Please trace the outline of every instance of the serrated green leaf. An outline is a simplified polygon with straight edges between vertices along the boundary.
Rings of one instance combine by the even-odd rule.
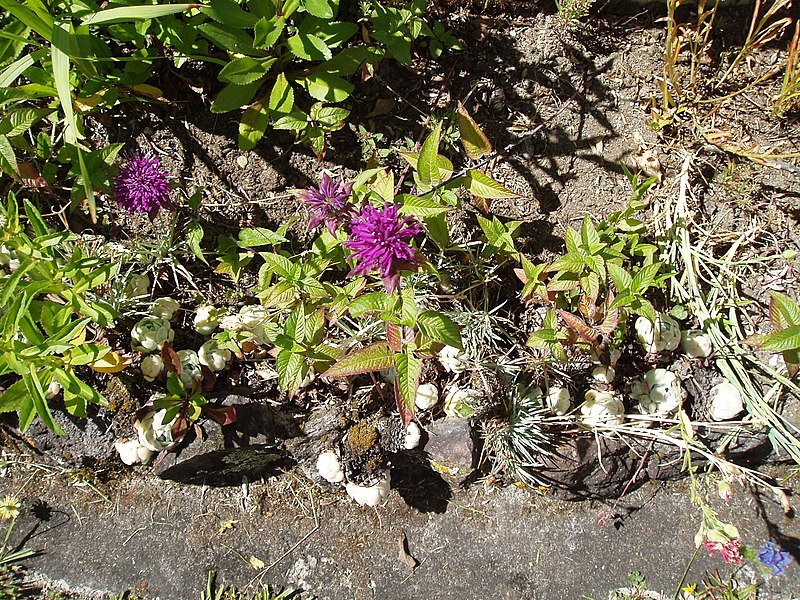
[[[644,267],[633,277],[630,286],[631,291],[638,294],[642,294],[653,285],[662,265],[661,263],[655,263]]]
[[[197,221],[191,220],[187,226],[187,242],[190,250],[195,257],[208,266],[208,264],[201,246],[201,242],[204,236],[204,229]]]
[[[254,33],[255,37],[254,44],[257,48],[264,49],[269,49],[277,42],[285,27],[285,16],[274,16],[269,19],[265,18],[261,18],[255,25]]]
[[[24,381],[21,379],[8,387],[0,396],[0,413],[18,411],[28,396],[28,392]]]
[[[250,57],[242,57],[234,60],[227,64],[220,72],[218,77],[223,82],[241,85],[249,84],[259,80],[265,76],[277,59],[273,57],[258,59]]]
[[[270,116],[266,104],[269,98],[265,96],[254,102],[244,110],[239,126],[239,130],[238,141],[240,149],[247,151],[253,149],[261,139],[269,126],[270,120]]]
[[[440,121],[423,143],[416,166],[420,181],[425,185],[434,186],[441,182],[441,175],[437,163],[438,152],[442,128],[442,124]]]
[[[23,134],[26,131],[35,123],[41,119],[53,113],[53,109],[47,108],[42,109],[30,108],[26,108],[10,111],[0,120],[0,135],[11,137]]]
[[[778,351],[783,351],[792,350],[800,348],[800,325],[793,325],[785,329],[764,336],[761,345],[763,349]]]
[[[492,146],[485,134],[468,113],[463,105],[459,104],[457,112],[458,118],[458,124],[461,142],[468,157],[474,160],[484,156],[492,151]]]
[[[378,342],[352,352],[337,361],[333,366],[323,373],[323,377],[340,378],[365,373],[383,371],[394,366],[395,354],[387,342]]]
[[[606,265],[608,273],[612,280],[616,288],[619,292],[630,289],[633,279],[629,273],[622,267],[614,263],[608,262]]]
[[[308,13],[321,19],[329,20],[334,18],[338,9],[338,0],[302,0],[302,4]]]
[[[519,196],[505,187],[487,175],[474,169],[469,169],[464,180],[464,186],[468,191],[476,196],[483,198],[495,199],[504,198],[514,198]]]
[[[340,102],[348,98],[354,89],[354,85],[338,76],[333,74],[319,72],[321,73],[311,73],[307,75],[302,79],[302,83],[307,92],[314,98],[321,101],[332,102]]]
[[[280,130],[288,130],[301,131],[307,129],[309,125],[308,119],[306,114],[298,111],[294,111],[281,117],[274,123],[273,128]]]
[[[400,204],[399,211],[403,215],[415,217],[421,219],[446,213],[449,209],[449,206],[444,206],[430,199],[406,194],[401,194],[396,197],[396,201]]]
[[[270,94],[268,108],[273,115],[286,115],[290,114],[294,105],[294,92],[286,77],[283,73],[279,73],[274,84]],[[304,117],[303,122],[306,122]]]
[[[581,229],[581,246],[588,251],[594,252],[594,248],[600,244],[600,238],[598,233],[592,222],[591,218],[587,214],[584,218]]]
[[[778,329],[784,329],[791,325],[800,325],[800,307],[789,297],[777,291],[771,291],[770,312],[770,319],[774,327]]]
[[[299,58],[312,61],[329,60],[332,56],[331,51],[321,38],[312,34],[301,34],[299,33],[286,40],[286,45],[293,54]]]
[[[463,350],[463,346],[459,327],[447,316],[435,311],[424,311],[417,316],[417,324],[421,332],[430,337],[447,345]]]
[[[253,28],[256,24],[258,20],[257,15],[242,10],[238,3],[233,0],[211,0],[210,3],[202,7],[200,11],[207,15],[220,24],[238,29]]]
[[[237,243],[240,247],[245,247],[249,248],[270,245],[270,246],[277,245],[288,240],[285,236],[266,228],[260,227],[254,228],[246,228],[239,231],[239,239]]]
[[[20,178],[20,174],[16,157],[13,146],[5,135],[0,134],[0,170],[1,170],[14,179],[19,180]]]
[[[278,373],[278,384],[281,389],[287,391],[292,394],[299,388],[304,378],[304,372],[307,368],[302,355],[286,350],[281,350],[276,359],[276,370]]]
[[[257,81],[245,85],[229,84],[221,90],[217,97],[211,105],[211,112],[216,113],[223,113],[238,109],[251,102],[261,85],[261,82]]]
[[[39,378],[39,373],[31,371],[23,376],[23,380],[35,408],[35,410],[42,422],[51,430],[60,436],[65,436],[64,432],[54,419],[46,400],[42,383]]]
[[[351,316],[357,318],[368,312],[373,312],[377,311],[381,312],[389,310],[392,301],[385,292],[372,292],[358,297],[349,304],[348,309]]]
[[[199,25],[198,28],[202,34],[218,47],[228,52],[243,54],[254,54],[254,41],[252,37],[243,30],[226,26],[213,22],[207,22]]]
[[[404,425],[408,425],[413,418],[415,405],[416,391],[421,371],[422,361],[411,354],[397,353],[394,358],[396,373],[396,396],[397,407]]]

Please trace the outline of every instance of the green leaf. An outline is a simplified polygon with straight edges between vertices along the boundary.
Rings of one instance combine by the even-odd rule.
[[[800,307],[789,297],[777,291],[770,291],[771,298],[769,314],[771,322],[776,329],[783,329],[793,325],[800,325]]]
[[[28,392],[24,380],[19,380],[7,388],[5,390],[0,397],[0,413],[7,412],[11,412],[19,410],[28,396]]]
[[[36,122],[52,113],[54,109],[46,108],[41,109],[29,108],[15,110],[8,112],[4,118],[0,122],[0,134],[11,137],[23,134]]]
[[[39,417],[45,425],[59,436],[65,436],[64,432],[54,419],[48,405],[43,388],[42,383],[37,372],[31,371],[23,376],[26,388],[34,404],[35,410]]]
[[[255,101],[244,110],[239,126],[238,144],[241,150],[251,150],[256,146],[265,133],[269,126],[270,120],[269,112],[266,106],[269,97],[265,96]]]
[[[343,378],[348,376],[372,372],[384,371],[394,366],[395,354],[387,342],[378,342],[352,352],[339,360],[333,366],[323,373],[323,377],[338,378]]]
[[[417,316],[417,324],[421,332],[426,335],[449,346],[464,350],[459,327],[450,318],[443,314],[435,311],[424,311]]]
[[[662,265],[661,263],[655,263],[644,267],[636,274],[631,282],[630,287],[631,291],[637,294],[642,294],[648,290],[653,285]]]
[[[442,124],[440,121],[424,142],[418,157],[418,161],[416,166],[420,180],[423,184],[431,186],[437,185],[441,180],[440,171],[437,164],[438,151],[442,128]]]
[[[383,312],[389,310],[392,305],[392,301],[385,292],[372,292],[358,297],[350,303],[348,309],[352,317],[357,318],[368,312]]]
[[[273,57],[258,59],[247,57],[242,57],[234,60],[227,64],[219,73],[219,79],[224,82],[240,85],[248,84],[257,81],[265,76],[277,59]]]
[[[221,90],[217,97],[211,105],[211,111],[215,113],[222,113],[231,111],[237,109],[250,102],[257,92],[261,85],[260,81],[256,81],[245,85],[229,84]]]
[[[278,384],[280,388],[287,391],[292,394],[300,387],[307,369],[302,355],[286,350],[281,350],[276,359],[276,369],[278,373]]]
[[[309,115],[312,120],[318,123],[327,131],[333,131],[339,129],[344,125],[343,121],[350,114],[349,110],[337,107],[326,106],[321,102],[316,102],[311,108]]]
[[[309,123],[306,114],[298,111],[294,111],[281,117],[274,123],[273,128],[281,130],[288,130],[303,131],[308,127]]]
[[[247,228],[240,230],[237,245],[247,248],[263,246],[274,246],[287,241],[286,237],[269,229],[261,227],[255,228]]]
[[[630,289],[633,279],[629,273],[622,267],[614,263],[608,262],[606,265],[608,272],[615,286],[619,292]]]
[[[458,118],[458,125],[460,133],[460,139],[463,146],[468,157],[474,160],[484,156],[492,151],[492,146],[485,134],[468,113],[463,105],[459,104],[457,112]]]
[[[292,272],[294,268],[294,263],[286,257],[273,252],[261,252],[260,255],[265,261],[265,266],[268,268],[269,272],[273,272],[284,278],[292,278]]]
[[[327,73],[320,72],[307,75],[302,79],[302,83],[307,92],[314,98],[321,101],[332,102],[340,102],[348,98],[354,89],[354,85],[338,76]]]
[[[785,329],[764,336],[761,345],[762,348],[776,351],[785,351],[789,350],[800,349],[800,325],[793,325]]]
[[[16,157],[13,146],[5,135],[0,134],[0,170],[1,170],[14,179],[19,180],[20,178],[20,174]]]
[[[90,343],[85,343],[72,349],[66,359],[67,363],[74,366],[85,365],[95,362],[99,360],[109,353],[110,349],[108,346]]]
[[[278,40],[285,27],[285,17],[281,16],[276,16],[269,19],[261,18],[255,26],[254,32],[255,36],[254,44],[257,48],[264,49],[270,49]]]
[[[308,13],[321,19],[329,20],[334,18],[338,9],[338,0],[303,0],[302,3]]]
[[[401,214],[416,217],[420,219],[442,214],[447,212],[449,208],[427,198],[419,198],[421,197],[405,194],[401,194],[396,197],[396,201],[400,204],[399,210]]]
[[[244,31],[211,22],[199,24],[198,28],[204,36],[208,38],[211,42],[220,48],[228,52],[244,54],[252,54],[254,51],[254,40]]]
[[[208,262],[205,257],[202,248],[200,244],[204,236],[204,230],[201,224],[193,220],[187,224],[187,241],[189,248],[193,255],[208,266]]]
[[[82,19],[82,25],[107,25],[116,23],[155,18],[183,12],[197,6],[197,4],[163,4],[161,5],[148,5],[120,7],[102,10],[89,15]]]
[[[421,371],[422,361],[411,354],[399,353],[395,355],[396,381],[396,402],[404,425],[408,425],[413,418],[414,414],[416,391]]]
[[[52,69],[58,96],[64,116],[66,126],[65,133],[65,141],[69,144],[74,144],[78,139],[83,137],[79,132],[73,109],[73,99],[71,94],[70,73],[70,59],[66,51],[72,46],[74,37],[66,23],[56,23],[53,27],[53,41],[51,45]]]
[[[289,49],[296,57],[311,61],[329,60],[332,56],[331,50],[328,47],[320,38],[312,34],[299,34],[290,37],[286,40],[286,44]]]
[[[487,175],[474,169],[469,169],[467,175],[464,181],[464,185],[468,191],[478,197],[494,199],[503,198],[514,198],[519,196],[508,189]]]
[[[274,115],[286,115],[290,114],[294,105],[294,92],[284,73],[279,73],[276,79],[270,94],[268,107],[270,112]]]
[[[53,372],[54,378],[61,384],[64,391],[64,398],[66,406],[70,414],[81,417],[86,417],[86,407],[87,403],[105,406],[109,403],[100,393],[77,377],[73,372],[60,369],[55,369]]]
[[[231,0],[211,0],[210,4],[202,7],[200,11],[207,15],[220,24],[239,29],[252,28],[256,25],[258,19],[257,15],[242,10],[238,3]]]

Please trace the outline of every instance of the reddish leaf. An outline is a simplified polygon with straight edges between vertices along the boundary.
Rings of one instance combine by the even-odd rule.
[[[528,283],[528,278],[524,271],[524,269],[518,268],[514,268],[513,271],[514,273],[523,284],[523,285]]]
[[[213,408],[206,406],[201,410],[211,418],[222,426],[226,426],[237,422],[238,416],[234,406],[219,408]]]
[[[604,319],[597,329],[604,334],[609,335],[616,330],[619,324],[619,309],[617,308],[606,311]]]
[[[568,327],[576,333],[581,341],[592,344],[598,337],[598,332],[588,325],[578,316],[563,310],[559,308],[558,313],[567,324]]]
[[[161,357],[167,372],[172,372],[179,376],[182,374],[182,368],[180,359],[175,351],[168,342],[165,342],[161,349]]]
[[[401,328],[392,322],[387,322],[386,324],[387,340],[392,350],[396,352],[400,352],[402,348],[402,343]]]

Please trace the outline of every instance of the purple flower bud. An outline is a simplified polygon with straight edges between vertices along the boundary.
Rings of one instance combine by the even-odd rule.
[[[160,209],[170,206],[170,174],[163,169],[158,158],[144,155],[138,151],[132,151],[123,160],[123,164],[113,182],[113,191],[116,202],[129,213],[147,213],[152,219]]]
[[[352,191],[353,183],[334,182],[331,177],[324,173],[320,185],[316,188],[312,187],[298,194],[299,199],[305,203],[311,214],[309,221],[309,229],[313,229],[321,223],[325,223],[330,233],[334,235],[339,225],[353,217],[352,205],[346,203]]]
[[[370,204],[365,205],[357,216],[350,223],[350,239],[344,242],[344,246],[354,251],[350,256],[358,262],[355,268],[350,272],[350,276],[363,275],[378,269],[387,291],[391,295],[399,286],[399,277],[398,270],[414,268],[424,263],[424,258],[411,247],[408,241],[422,231],[422,227],[411,217],[399,218],[397,205],[389,202],[380,211]]]
[[[760,562],[766,567],[770,568],[774,575],[784,575],[785,569],[791,561],[790,553],[784,551],[780,551],[776,545],[772,541],[767,541],[757,555]]]

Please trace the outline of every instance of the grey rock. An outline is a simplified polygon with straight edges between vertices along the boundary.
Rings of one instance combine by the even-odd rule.
[[[427,428],[427,440],[423,447],[430,457],[431,466],[442,474],[453,477],[466,477],[477,465],[477,456],[472,429],[468,420],[458,418],[448,417],[442,420],[437,421]]]

